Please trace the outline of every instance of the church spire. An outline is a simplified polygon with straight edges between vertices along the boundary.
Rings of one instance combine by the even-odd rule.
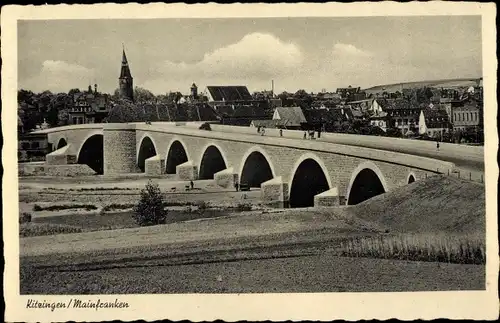
[[[133,79],[130,70],[125,52],[124,46],[123,45],[122,53],[122,57],[121,70],[119,80],[119,85],[120,97],[133,101]]]
[[[125,50],[123,47],[122,56],[122,61],[120,78],[126,78],[124,77],[131,78],[132,78],[126,55]]]

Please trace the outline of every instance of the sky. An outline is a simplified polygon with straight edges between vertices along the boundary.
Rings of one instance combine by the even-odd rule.
[[[275,92],[305,90],[309,92],[334,91],[337,87],[360,86],[364,88],[377,85],[402,82],[456,78],[482,77],[481,16],[440,16],[384,17],[279,18],[197,19],[180,18],[137,20],[124,19],[66,20],[26,20],[18,22],[18,88],[36,91],[66,92],[73,88],[85,89],[91,84],[97,83],[100,91],[111,93],[118,87],[122,50],[124,44],[135,86],[143,87],[156,94],[164,94],[170,91],[179,91],[187,94],[193,81],[202,90],[209,85],[247,85],[250,91],[270,90],[274,79]]]

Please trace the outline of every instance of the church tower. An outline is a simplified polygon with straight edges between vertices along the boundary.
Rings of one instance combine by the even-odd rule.
[[[119,79],[119,90],[120,98],[125,99],[127,99],[133,101],[133,78],[132,78],[130,70],[124,49],[123,49],[121,69],[121,71]]]

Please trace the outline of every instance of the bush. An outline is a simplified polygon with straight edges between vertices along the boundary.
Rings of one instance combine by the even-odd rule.
[[[246,211],[251,211],[252,209],[252,205],[244,203],[241,203],[237,205],[236,209],[241,212]]]
[[[204,123],[198,128],[201,130],[206,130],[211,131],[211,127],[209,123]]]
[[[63,205],[55,205],[44,207],[41,206],[37,204],[35,204],[33,208],[34,211],[56,211],[74,209],[84,209],[88,211],[95,210],[97,209],[97,206],[90,204],[83,204]]]
[[[167,211],[164,208],[164,204],[163,197],[159,188],[159,184],[154,184],[150,181],[146,185],[145,189],[141,190],[139,203],[134,207],[134,212],[133,217],[137,224],[141,226],[147,226],[151,225],[164,224],[166,220]]]
[[[32,218],[32,215],[30,213],[24,212],[21,214],[20,214],[19,218],[19,222],[20,224],[25,223],[31,222]]]
[[[113,203],[103,207],[101,211],[104,213],[105,212],[113,210],[120,210],[133,208],[136,205],[128,203],[122,204],[117,203]]]
[[[208,204],[204,201],[199,201],[195,204],[197,204],[199,210],[204,210],[208,208]]]
[[[24,223],[20,225],[20,231],[19,233],[21,237],[27,237],[49,235],[61,234],[72,233],[78,233],[83,231],[81,228],[73,226],[59,224],[43,223]]]

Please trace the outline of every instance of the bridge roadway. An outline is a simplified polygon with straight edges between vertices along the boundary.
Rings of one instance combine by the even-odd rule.
[[[238,181],[261,188],[263,198],[275,201],[300,201],[299,206],[312,205],[312,198],[320,200],[319,205],[334,203],[356,204],[367,198],[402,186],[433,174],[451,172],[457,163],[461,168],[481,172],[484,168],[482,158],[484,148],[444,144],[440,152],[436,151],[435,143],[392,138],[323,133],[320,139],[310,140],[304,139],[304,131],[283,130],[282,138],[278,129],[267,129],[264,136],[259,134],[254,127],[240,127],[211,124],[211,131],[198,129],[201,123],[134,123],[129,124],[100,124],[71,126],[44,130],[56,150],[47,156],[47,169],[55,169],[54,174],[60,175],[60,170],[89,167],[98,172],[111,175],[141,172],[154,176],[165,174],[176,174],[180,180],[201,179],[214,179],[221,187],[230,187]]]

